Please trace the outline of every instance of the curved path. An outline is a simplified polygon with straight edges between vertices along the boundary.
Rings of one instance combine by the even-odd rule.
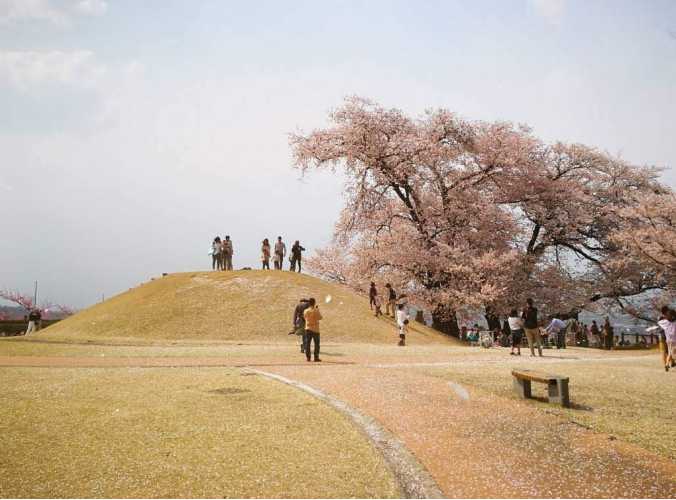
[[[222,366],[265,367],[265,376],[283,377],[283,381],[323,395],[330,400],[357,410],[358,414],[371,418],[403,444],[431,475],[445,497],[676,497],[676,464],[668,459],[606,435],[583,428],[532,405],[472,390],[413,369],[427,363],[361,363],[353,361],[314,363],[294,362],[282,363],[278,360],[206,357],[66,357],[0,356],[0,366],[141,367]],[[409,488],[410,495],[435,496],[433,487],[423,494]]]

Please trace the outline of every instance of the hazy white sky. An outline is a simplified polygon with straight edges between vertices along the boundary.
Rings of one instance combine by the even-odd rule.
[[[287,133],[325,125],[326,113],[348,95],[357,94],[419,115],[427,107],[446,107],[469,118],[526,122],[544,139],[584,142],[618,154],[633,162],[671,167],[676,163],[676,1],[511,0],[479,1],[326,1],[254,2],[143,0],[0,0],[0,196],[4,209],[0,244],[0,287],[29,291],[39,279],[42,298],[81,307],[167,272],[210,268],[207,250],[214,235],[230,234],[235,243],[235,267],[258,266],[260,240],[281,235],[313,249],[328,243],[342,201],[340,177],[314,174],[302,181],[291,167]],[[667,170],[664,181],[676,187],[676,170]]]

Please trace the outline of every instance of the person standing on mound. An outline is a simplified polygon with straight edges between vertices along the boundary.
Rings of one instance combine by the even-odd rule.
[[[277,242],[275,243],[274,250],[274,268],[277,270],[281,270],[285,254],[286,256],[286,244],[282,241],[282,237],[278,236]]]
[[[222,243],[222,247],[223,263],[222,269],[230,271],[233,269],[232,263],[233,251],[233,246],[229,236],[225,235],[225,239]]]
[[[261,251],[262,269],[265,270],[265,269],[270,270],[269,264],[271,256],[271,249],[268,238],[265,238],[262,243]]]
[[[396,314],[397,323],[399,328],[399,339],[398,346],[405,346],[405,341],[406,335],[408,331],[409,317],[405,304],[399,304]]]
[[[290,267],[290,271],[295,272],[297,266],[299,274],[301,271],[302,252],[305,251],[305,248],[301,246],[299,240],[296,240],[291,249]]]
[[[310,349],[312,341],[314,341],[314,361],[318,362],[322,361],[319,357],[320,349],[320,330],[319,323],[322,318],[321,314],[314,298],[310,298],[309,301],[308,308],[304,311],[303,315],[305,322],[306,341],[305,350],[306,358],[308,362],[311,361]]]
[[[212,257],[212,270],[220,270],[222,265],[222,246],[220,237],[216,236],[212,243],[212,247],[210,253]]]

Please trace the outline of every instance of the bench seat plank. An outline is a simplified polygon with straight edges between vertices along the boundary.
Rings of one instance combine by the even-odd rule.
[[[530,380],[543,383],[547,383],[552,382],[558,380],[569,380],[569,378],[567,377],[560,376],[534,370],[529,370],[512,370],[512,375],[515,377],[527,380]]]

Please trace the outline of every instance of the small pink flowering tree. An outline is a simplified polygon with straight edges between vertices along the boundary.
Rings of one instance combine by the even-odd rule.
[[[27,313],[37,308],[43,316],[47,316],[50,313],[57,311],[60,316],[68,316],[74,314],[75,309],[65,305],[59,304],[54,304],[50,302],[44,302],[39,305],[35,305],[32,297],[21,293],[17,291],[10,290],[4,289],[6,290],[0,290],[0,298],[17,305],[23,308]]]

